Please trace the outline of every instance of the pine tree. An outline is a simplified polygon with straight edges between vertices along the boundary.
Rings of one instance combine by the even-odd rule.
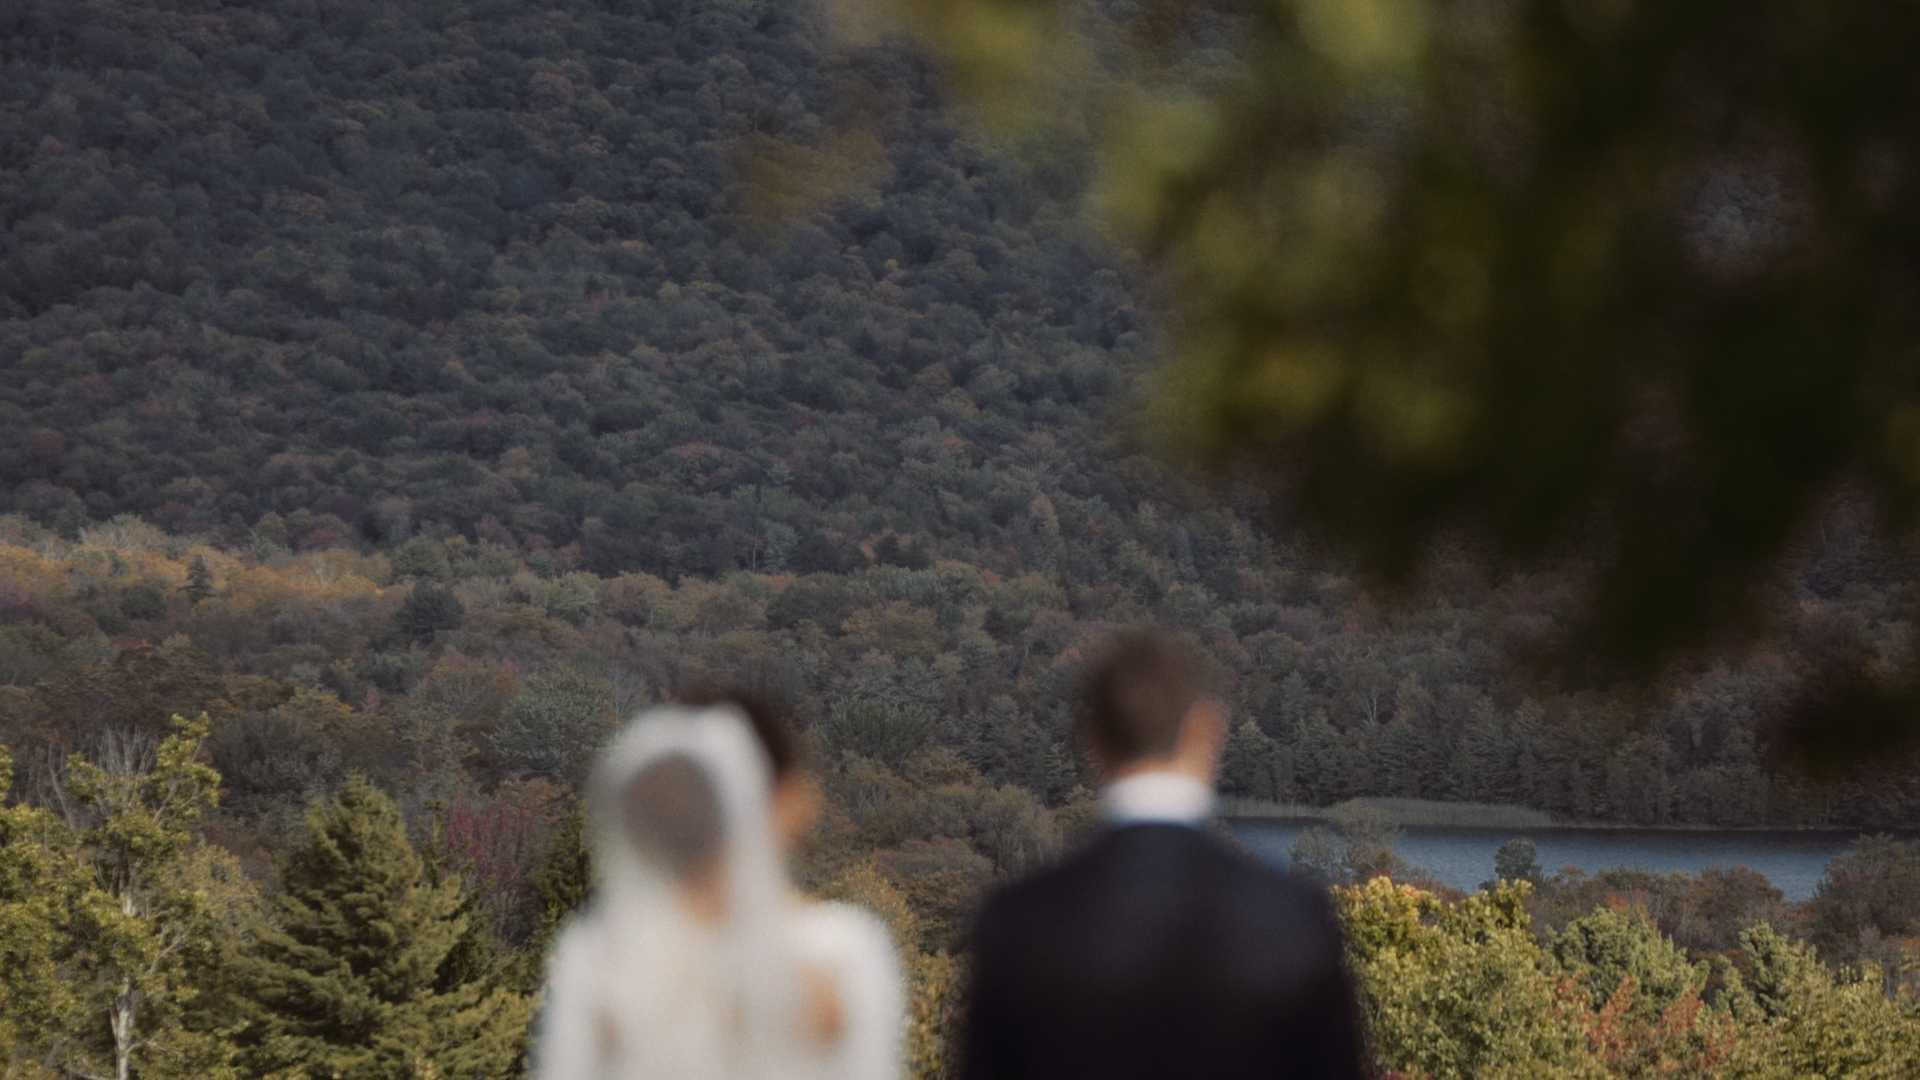
[[[1294,744],[1297,782],[1302,798],[1314,805],[1332,805],[1352,795],[1350,779],[1351,761],[1348,742],[1332,725],[1324,709],[1314,708],[1301,726]]]
[[[1450,796],[1464,801],[1517,802],[1515,787],[1510,782],[1511,764],[1513,755],[1509,727],[1490,701],[1482,698],[1476,705],[1457,746],[1451,779]]]
[[[1272,802],[1276,797],[1273,779],[1273,760],[1279,751],[1273,740],[1249,719],[1232,731],[1227,738],[1220,764],[1220,790],[1225,794]]]
[[[183,590],[190,604],[196,604],[203,600],[211,598],[216,592],[213,575],[203,555],[197,553],[189,565],[187,582]]]
[[[447,968],[468,929],[458,881],[435,881],[410,843],[394,804],[363,778],[348,783],[333,802],[310,813],[306,841],[284,863],[278,925],[263,929],[248,969],[260,1012],[248,1033],[250,1063],[260,1075],[408,1080],[427,1073],[447,1080],[504,1076],[512,1069],[529,1015],[528,1001],[479,979],[448,985]]]
[[[1274,733],[1283,738],[1295,736],[1302,725],[1306,722],[1313,705],[1312,693],[1300,671],[1295,668],[1282,682],[1280,690],[1279,731]]]

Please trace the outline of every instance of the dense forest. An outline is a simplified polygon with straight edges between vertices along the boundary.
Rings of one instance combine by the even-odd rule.
[[[1091,823],[1090,776],[1067,736],[1079,659],[1113,626],[1153,618],[1183,628],[1216,657],[1238,722],[1223,777],[1230,795],[1320,806],[1370,794],[1527,805],[1576,821],[1890,827],[1920,822],[1920,770],[1896,759],[1815,781],[1771,755],[1773,725],[1803,680],[1830,657],[1889,658],[1904,646],[1916,567],[1874,543],[1867,510],[1841,498],[1778,595],[1790,629],[1738,655],[1687,660],[1655,691],[1623,695],[1594,673],[1517,668],[1509,658],[1564,626],[1581,598],[1553,569],[1493,579],[1465,542],[1406,595],[1383,594],[1298,540],[1280,509],[1253,492],[1197,486],[1128,439],[1126,422],[1155,345],[1151,283],[1083,215],[1089,158],[1067,129],[1044,146],[989,147],[946,109],[926,63],[899,44],[838,45],[805,7],[779,2],[21,2],[0,17],[0,739],[11,751],[11,799],[0,816],[0,1033],[8,1075],[221,1075],[496,1076],[517,1067],[545,940],[587,887],[571,793],[593,748],[623,717],[690,684],[741,681],[792,702],[831,805],[799,871],[811,890],[873,906],[893,925],[915,973],[915,1070],[938,1075],[961,983],[963,927],[978,891],[1055,853]],[[1499,999],[1598,1055],[1579,1065],[1626,1076],[1623,1005],[1573,1024],[1567,927],[1611,898],[1645,915],[1614,938],[1633,961],[1689,953],[1663,1004],[1709,1001],[1754,1047],[1780,1016],[1811,1030],[1871,995],[1895,1029],[1900,938],[1920,931],[1908,883],[1920,856],[1896,844],[1838,868],[1823,901],[1793,912],[1752,887],[1541,878],[1527,902],[1363,891],[1346,894],[1350,927],[1424,910],[1422,926],[1496,926],[1545,997]],[[412,951],[375,964],[337,888],[376,881]],[[1438,1066],[1379,1027],[1383,1067],[1494,1076],[1493,1058]],[[1379,1019],[1437,1006],[1430,1000],[1369,1001]],[[320,979],[329,957],[352,954],[352,977]],[[1737,935],[1761,921],[1798,940]]]

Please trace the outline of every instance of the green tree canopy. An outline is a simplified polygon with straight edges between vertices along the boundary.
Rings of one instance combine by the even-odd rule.
[[[530,678],[509,706],[500,728],[491,737],[492,745],[508,769],[565,779],[581,779],[589,758],[612,732],[613,704],[611,689],[606,681],[570,668],[541,673]]]
[[[1706,984],[1706,965],[1692,963],[1653,923],[1644,910],[1601,908],[1568,924],[1552,941],[1552,952],[1564,970],[1584,976],[1595,999],[1603,1005],[1624,989],[1628,979],[1634,982],[1634,995],[1628,1008],[1629,1014],[1644,1019],[1653,1017],[1689,992],[1697,992]]]

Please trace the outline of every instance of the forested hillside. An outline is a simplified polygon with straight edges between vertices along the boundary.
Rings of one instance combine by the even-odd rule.
[[[734,569],[841,571],[869,561],[860,549],[891,535],[904,562],[947,556],[1011,571],[1049,564],[1045,533],[1056,516],[1086,563],[1135,535],[1131,510],[1157,477],[1088,424],[1139,367],[1136,303],[1094,235],[1070,212],[1077,178],[1054,156],[1039,177],[990,158],[942,112],[921,66],[896,50],[830,54],[802,4],[12,4],[0,37],[7,62],[0,140],[6,244],[0,279],[8,357],[3,469],[12,508],[70,532],[81,522],[132,512],[176,530],[313,547],[399,543],[418,529],[566,549],[588,570],[708,576]],[[1219,515],[1182,513],[1196,571],[1229,588],[1250,552]],[[795,217],[768,222],[754,164],[785,168]],[[884,143],[867,155],[875,133],[837,115],[860,104]]]
[[[120,1054],[148,1054],[134,1075],[262,1075],[299,1058],[362,1075],[490,1076],[514,1059],[544,940],[586,887],[571,792],[593,747],[634,710],[697,682],[745,681],[794,702],[831,804],[802,872],[810,889],[875,906],[905,943],[916,978],[915,1068],[936,1075],[954,1003],[962,929],[977,891],[1054,853],[1090,820],[1089,775],[1068,738],[1074,677],[1088,646],[1117,625],[1149,617],[1184,627],[1220,661],[1237,722],[1224,780],[1231,794],[1322,805],[1365,794],[1523,804],[1570,819],[1650,824],[1920,824],[1920,769],[1892,759],[1817,784],[1769,757],[1772,725],[1811,670],[1891,657],[1911,632],[1897,603],[1920,579],[1871,542],[1865,513],[1842,501],[1778,597],[1793,627],[1738,657],[1695,657],[1656,691],[1627,697],[1591,671],[1517,671],[1506,657],[1565,627],[1580,598],[1551,570],[1492,581],[1464,543],[1406,598],[1385,597],[1299,543],[1265,499],[1187,482],[1125,438],[1135,384],[1154,359],[1149,286],[1080,211],[1090,160],[1065,126],[1047,144],[989,149],[944,107],[926,66],[898,44],[837,46],[807,7],[775,0],[349,0],[0,2],[0,739],[11,751],[12,799],[0,826],[0,973],[35,990],[0,999],[1,1030],[30,1059],[104,1072]],[[351,947],[325,896],[329,874],[380,876],[434,976],[390,1002],[392,1027],[315,1049],[312,1018],[360,1000],[291,1003],[294,957]],[[1920,929],[1909,904],[1835,914],[1819,941],[1832,961]],[[152,938],[194,943],[137,971],[143,932],[105,918],[132,863],[154,882]],[[1826,1009],[1858,990],[1772,938],[1755,941]],[[127,1047],[105,1037],[122,975],[145,995]],[[166,843],[120,855],[105,840],[136,819]],[[353,834],[376,866],[328,864],[334,834]],[[1349,918],[1425,900],[1353,894]],[[1724,932],[1702,954],[1751,958]]]
[[[1652,709],[1502,681],[1501,649],[1567,613],[1573,600],[1549,578],[1488,587],[1463,551],[1408,613],[1386,609],[1300,556],[1264,513],[1197,494],[1116,438],[1149,344],[1136,283],[1077,212],[1083,156],[1070,139],[1020,155],[990,154],[943,109],[924,65],[894,46],[835,49],[818,19],[798,4],[306,4],[15,4],[5,10],[6,104],[0,111],[0,205],[5,205],[0,470],[13,511],[66,536],[122,513],[226,551],[374,550],[456,539],[495,558],[451,577],[647,573],[668,583],[745,572],[777,576],[745,625],[783,632],[811,623],[836,642],[837,664],[810,663],[812,696],[842,696],[863,646],[844,642],[848,619],[870,603],[864,567],[946,568],[937,604],[921,585],[883,587],[871,600],[934,617],[936,633],[916,646],[885,630],[866,644],[943,671],[919,696],[971,742],[998,698],[1051,745],[1065,717],[1052,660],[1105,624],[1158,615],[1198,632],[1239,676],[1236,698],[1283,748],[1252,740],[1246,793],[1321,803],[1366,793],[1525,802],[1572,816],[1658,821],[1915,820],[1915,793],[1884,786],[1840,796],[1748,782],[1810,648],[1717,670]],[[1806,637],[1867,655],[1894,649],[1901,626],[1871,601],[1904,581],[1896,566],[1846,565],[1865,526],[1842,526],[1810,564]],[[423,670],[370,632],[302,670]],[[229,669],[293,670],[253,642]],[[328,687],[357,703],[366,679],[338,675]],[[95,624],[111,638],[129,627],[95,603]]]

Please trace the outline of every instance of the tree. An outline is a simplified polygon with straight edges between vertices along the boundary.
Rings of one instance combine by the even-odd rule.
[[[516,961],[514,985],[529,994],[537,992],[542,983],[547,954],[565,919],[586,904],[592,889],[593,875],[590,850],[587,843],[584,813],[577,805],[561,823],[541,861],[531,875],[534,894],[540,910],[538,922],[527,946]]]
[[[1233,17],[1239,62],[1198,84],[1187,74],[1218,38],[1187,30],[1186,7],[1150,5],[1127,27],[1108,26],[1073,5],[878,0],[916,24],[942,53],[954,82],[991,116],[1017,115],[1050,132],[1080,116],[1109,116],[1102,188],[1114,222],[1173,282],[1177,352],[1158,385],[1161,426],[1181,449],[1208,464],[1262,469],[1314,529],[1389,576],[1405,577],[1443,535],[1468,527],[1511,566],[1573,540],[1592,569],[1581,647],[1648,675],[1671,650],[1751,632],[1764,584],[1835,486],[1854,483],[1898,527],[1920,509],[1920,394],[1909,361],[1920,328],[1888,267],[1920,257],[1920,175],[1898,163],[1920,127],[1910,57],[1920,45],[1920,10],[1888,2],[1777,8],[1730,0],[1671,5],[1581,5],[1525,0],[1484,15],[1429,0],[1305,0],[1248,7]],[[1858,752],[1917,731],[1920,667],[1888,685],[1857,663],[1810,687],[1798,734],[1813,747]],[[1123,77],[1073,97],[1064,72],[1113,67],[1119,54]],[[1056,90],[1043,117],[1017,106],[1040,83]]]
[[[507,771],[532,773],[566,781],[579,780],[588,759],[612,732],[612,690],[605,681],[572,669],[561,669],[532,676],[514,698],[500,727],[489,738]]]
[[[196,604],[215,595],[215,583],[213,575],[206,561],[204,554],[196,554],[189,565],[186,585],[182,589],[190,605]]]
[[[0,1076],[33,1075],[34,1065],[61,1057],[61,1035],[83,1009],[74,985],[61,964],[71,953],[72,924],[69,915],[84,881],[73,836],[48,810],[21,805],[0,806],[0,989]],[[11,793],[12,759],[0,747],[0,799]]]
[[[1354,802],[1335,807],[1328,824],[1305,829],[1289,851],[1295,871],[1331,884],[1351,885],[1402,872],[1406,865],[1392,847],[1399,833],[1384,811]]]
[[[1749,1037],[1734,1046],[1720,1072],[1731,1080],[1755,1080],[1807,1076],[1904,1077],[1920,1069],[1920,1018],[1899,1000],[1888,999],[1874,970],[1836,977],[1805,943],[1793,941],[1764,923],[1741,933],[1742,962],[1727,969],[1726,1000]]]
[[[1783,893],[1763,875],[1745,866],[1709,867],[1696,876],[1691,887],[1679,899],[1673,933],[1674,941],[1695,956],[1730,952],[1740,947],[1739,935],[1747,929],[1763,923],[1786,926],[1791,924]]]
[[[1312,693],[1300,671],[1296,669],[1288,673],[1280,686],[1279,729],[1275,734],[1283,738],[1292,737],[1307,720],[1313,703]]]
[[[1568,924],[1551,942],[1551,951],[1564,970],[1584,977],[1597,1005],[1604,1006],[1632,980],[1633,986],[1628,1015],[1648,1021],[1686,995],[1697,994],[1706,982],[1707,965],[1693,963],[1658,930],[1644,910],[1600,908]]]
[[[1527,886],[1507,885],[1449,904],[1415,887],[1378,879],[1335,891],[1377,1071],[1446,1080],[1531,1076],[1598,1077],[1605,1073],[1588,1046],[1575,1016],[1559,1006],[1557,971],[1535,941],[1523,904]]]
[[[306,841],[285,860],[273,923],[262,926],[245,970],[259,1009],[244,1035],[246,1059],[259,1076],[272,1072],[410,1080],[421,1075],[480,1078],[504,1076],[513,1063],[529,1012],[528,1001],[479,979],[450,980],[450,964],[469,927],[457,881],[434,881],[409,841],[393,803],[363,778],[355,777],[329,802],[310,812]]]
[[[122,597],[119,606],[120,612],[130,620],[149,621],[164,618],[170,609],[165,594],[154,582],[142,581],[129,586]]]
[[[915,703],[902,700],[889,702],[847,697],[835,703],[823,728],[823,735],[834,750],[871,758],[884,764],[897,767],[914,755],[927,749],[936,725],[932,713]]]
[[[1277,743],[1249,719],[1231,732],[1223,749],[1220,764],[1220,789],[1223,794],[1267,801],[1276,800],[1275,767],[1279,751]]]
[[[400,579],[427,582],[443,582],[451,575],[451,568],[445,546],[425,536],[417,536],[408,540],[393,552],[391,559],[393,573]]]
[[[174,717],[175,732],[146,754],[135,736],[109,741],[99,763],[76,754],[68,760],[65,790],[72,813],[82,826],[77,837],[87,879],[71,910],[78,1017],[68,1071],[114,1077],[186,1075],[232,1076],[232,1048],[218,1034],[199,1030],[187,1020],[232,942],[216,940],[220,914],[209,881],[219,858],[196,838],[195,824],[217,798],[218,773],[198,760],[211,721],[204,714],[192,721]]]
[[[1517,837],[1503,842],[1495,853],[1495,877],[1503,881],[1526,881],[1537,884],[1544,875],[1538,862],[1536,845],[1529,838]]]
[[[1315,708],[1297,731],[1294,746],[1296,781],[1306,801],[1315,805],[1329,805],[1349,796],[1352,789],[1351,775],[1352,753],[1347,741],[1332,727],[1325,709]]]
[[[401,633],[414,640],[431,640],[442,630],[456,629],[465,622],[465,607],[451,589],[423,579],[411,589],[395,617],[395,626]]]
[[[1832,961],[1853,961],[1863,936],[1896,937],[1920,933],[1920,842],[1903,842],[1885,834],[1861,838],[1847,851],[1831,861],[1804,911],[1810,940]]]

